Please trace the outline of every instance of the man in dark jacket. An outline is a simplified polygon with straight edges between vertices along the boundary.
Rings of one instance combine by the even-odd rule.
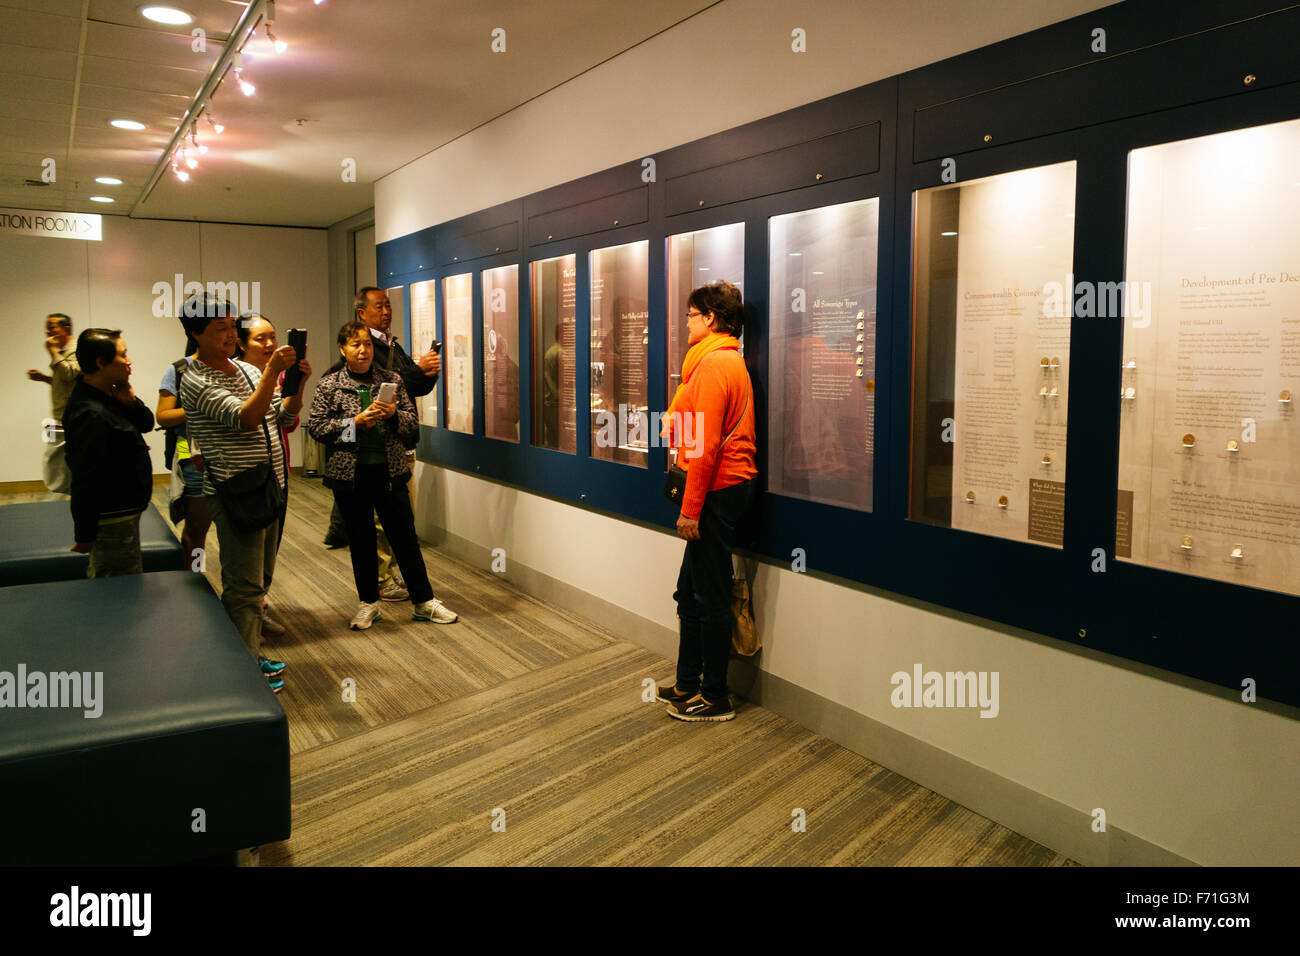
[[[88,578],[142,572],[139,532],[140,515],[149,503],[152,490],[152,469],[149,450],[143,436],[154,428],[154,415],[134,394],[129,381],[131,366],[120,330],[86,329],[77,340],[77,359],[83,373],[71,392],[64,414],[67,461],[72,474],[71,504],[76,542],[71,550],[90,554]]]
[[[392,320],[392,307],[386,291],[375,287],[362,287],[356,294],[353,304],[355,318],[369,326],[374,350],[373,367],[395,372],[400,376],[407,393],[413,400],[430,393],[436,385],[441,366],[440,355],[431,349],[413,360],[390,332]],[[409,595],[392,574],[392,551],[380,525],[376,521],[381,597],[387,601],[404,601]],[[341,515],[336,507],[331,511],[330,525],[324,542],[327,547],[340,547],[347,544],[347,532]],[[345,364],[340,362],[331,367],[330,372],[337,372]]]

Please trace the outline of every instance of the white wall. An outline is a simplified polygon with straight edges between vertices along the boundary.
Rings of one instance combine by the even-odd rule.
[[[1035,831],[1029,808],[1007,807],[998,819],[1094,863],[1107,857],[1089,850],[1091,813],[1102,807],[1111,827],[1202,864],[1300,864],[1300,820],[1293,807],[1300,782],[1300,722],[1198,688],[1149,675],[1115,660],[1081,656],[1054,644],[912,602],[763,564],[755,588],[765,672],[892,729],[960,768],[961,760],[1067,810],[1053,819],[1073,819],[1079,832]],[[1085,0],[1016,4],[993,2],[822,2],[794,13],[778,0],[729,0],[401,169],[376,184],[377,238],[382,242],[494,204],[1102,6]],[[420,533],[436,538],[438,528],[487,549],[504,546],[511,560],[667,628],[675,628],[672,594],[682,543],[665,533],[444,469],[421,465],[417,477]],[[972,670],[1000,672],[1000,714],[984,720],[973,710],[895,709],[890,704],[890,675],[917,663],[938,671]],[[928,784],[951,794],[970,793],[971,773],[937,771]],[[808,54],[789,54],[789,31],[799,25],[808,31]],[[891,766],[916,764],[897,751],[868,754]]]
[[[0,353],[0,382],[6,383],[9,413],[0,420],[0,441],[8,453],[0,459],[0,482],[36,480],[41,477],[41,420],[50,414],[49,387],[25,379],[27,368],[48,369],[48,356],[43,346],[45,315],[60,311],[72,317],[74,335],[89,327],[122,328],[132,363],[132,383],[138,396],[153,408],[157,402],[159,382],[167,366],[182,354],[185,339],[174,306],[168,318],[154,317],[155,282],[172,283],[177,272],[187,281],[218,282],[259,283],[260,308],[273,320],[285,344],[287,328],[298,327],[309,330],[309,356],[318,372],[309,383],[305,400],[309,405],[316,377],[331,363],[325,230],[316,230],[131,219],[105,215],[100,243],[24,236],[0,236],[0,288],[5,289],[7,306],[0,318],[7,349]],[[155,431],[149,437],[155,471],[163,473],[163,434]],[[302,463],[301,435],[290,436],[293,462]]]

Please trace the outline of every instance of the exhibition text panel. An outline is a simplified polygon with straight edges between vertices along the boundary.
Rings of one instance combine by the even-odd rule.
[[[518,329],[518,266],[512,265],[482,271],[483,314],[483,350],[485,417],[485,433],[487,437],[518,443],[520,415]]]
[[[533,415],[533,441],[535,445],[572,454],[576,453],[577,417],[576,382],[576,255],[570,255],[532,262],[530,275],[532,296],[534,374]]]
[[[472,331],[473,327],[472,292],[472,273],[466,273],[443,278],[444,323],[446,343],[443,359],[443,378],[445,383],[446,425],[449,430],[472,434],[474,426],[474,407]]]
[[[1063,537],[1070,317],[1068,289],[1072,288],[1076,163],[1068,162],[918,191],[914,197],[913,407],[911,517],[1004,538],[1061,547]]]
[[[769,223],[770,331],[772,361],[770,379],[768,478],[770,492],[861,510],[871,511],[874,462],[874,414],[877,266],[880,200],[873,198],[771,218]]]
[[[412,340],[410,354],[416,358],[432,347],[436,337],[435,306],[437,280],[432,279],[410,284]],[[437,426],[437,402],[438,390],[435,386],[426,396],[413,399],[420,422],[432,426]],[[399,315],[394,306],[394,316]],[[443,355],[444,364],[447,358]]]
[[[1300,119],[1133,150],[1129,164],[1119,486],[1116,555],[1144,565],[1300,595],[1300,431],[1293,401],[1300,370]]]
[[[590,376],[592,457],[648,468],[647,454],[650,438],[647,375],[649,333],[648,290],[649,286],[648,240],[590,252]]]
[[[664,408],[669,406],[681,381],[682,364],[688,349],[687,299],[692,291],[699,286],[719,281],[729,281],[744,293],[744,223],[736,223],[669,237],[666,242],[667,314],[667,389]]]

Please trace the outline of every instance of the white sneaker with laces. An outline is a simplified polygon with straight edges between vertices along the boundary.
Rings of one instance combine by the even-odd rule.
[[[431,621],[435,623],[445,624],[452,623],[458,620],[458,615],[446,608],[440,600],[434,599],[415,606],[413,618],[417,620]]]
[[[380,606],[379,602],[371,603],[362,602],[359,609],[350,622],[350,628],[354,630],[361,630],[370,628],[373,622],[381,617],[380,612]]]

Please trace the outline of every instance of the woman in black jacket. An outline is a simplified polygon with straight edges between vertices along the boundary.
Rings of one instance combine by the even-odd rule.
[[[72,390],[63,416],[67,462],[72,473],[71,504],[76,542],[71,550],[90,554],[88,578],[142,572],[139,533],[140,515],[149,504],[152,490],[152,468],[149,451],[143,436],[154,428],[154,415],[135,395],[129,381],[131,366],[120,330],[88,329],[80,334],[75,352],[83,373]]]
[[[368,629],[379,615],[378,561],[373,514],[377,513],[409,589],[415,619],[452,624],[458,617],[434,597],[421,554],[409,497],[402,486],[412,478],[405,453],[417,443],[419,424],[414,407],[398,373],[373,367],[374,349],[369,327],[355,320],[341,329],[337,338],[343,366],[326,374],[318,384],[308,423],[309,434],[326,446],[325,485],[331,488],[348,532],[354,578],[361,604],[350,624],[353,630]],[[382,385],[391,382],[397,386],[392,402],[378,401]]]

